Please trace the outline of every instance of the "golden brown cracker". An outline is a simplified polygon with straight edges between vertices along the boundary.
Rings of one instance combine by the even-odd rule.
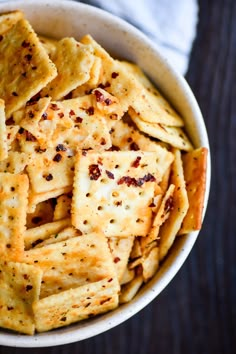
[[[173,163],[171,172],[170,183],[175,185],[175,190],[173,195],[173,199],[169,202],[168,207],[170,211],[168,219],[165,222],[160,228],[159,235],[160,239],[159,252],[159,257],[162,261],[167,254],[175,239],[177,234],[181,227],[182,222],[187,212],[189,206],[187,193],[185,183],[182,162],[181,158],[181,154],[179,150],[175,150],[174,153],[175,158]]]
[[[33,335],[35,330],[34,317],[32,309],[32,304],[39,299],[39,295],[42,276],[42,271],[38,268],[34,266],[21,263],[11,262],[0,260],[0,289],[1,287],[0,296],[0,326],[6,328],[25,334]]]
[[[22,257],[24,249],[24,240],[23,235],[25,230],[28,190],[29,183],[27,175],[16,175],[8,173],[0,173],[0,221],[1,219],[0,228],[0,251],[1,257],[7,258],[16,261],[20,261]]]
[[[119,286],[116,279],[107,278],[96,282],[88,284],[53,295],[35,302],[33,306],[34,315],[35,315],[36,330],[39,332],[47,331],[51,329],[60,327],[106,312],[115,308],[118,306],[118,298]]]
[[[5,101],[7,119],[15,111],[20,108],[31,98],[36,94],[50,81],[57,75],[55,66],[51,61],[28,21],[24,19],[21,19],[11,28],[6,33],[2,35],[2,39],[0,43],[0,52],[2,53],[0,61],[0,69],[1,73],[0,82],[0,95]]]
[[[182,224],[179,234],[183,234],[198,230],[200,230],[202,223],[202,216],[204,199],[206,184],[206,176],[207,158],[208,150],[204,147],[193,150],[182,156],[184,172],[184,175],[186,183],[186,187],[189,203],[189,208],[185,217]]]

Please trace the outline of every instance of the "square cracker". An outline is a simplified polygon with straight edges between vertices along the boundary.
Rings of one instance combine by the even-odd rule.
[[[25,252],[24,258],[24,262],[30,264],[35,264],[36,261],[38,266],[43,270],[43,280],[40,295],[40,299],[60,292],[66,290],[90,283],[92,283],[107,278],[115,279],[116,275],[114,264],[108,246],[106,237],[102,234],[96,233],[93,234],[83,235],[71,238],[60,242],[54,243],[41,247],[32,249]]]
[[[35,302],[33,305],[33,309],[35,317],[36,329],[39,332],[47,331],[51,329],[67,325],[88,318],[98,315],[118,307],[118,297],[119,287],[117,279],[106,278],[93,283],[88,284],[53,295]]]
[[[7,134],[7,130],[5,120],[6,122],[5,113],[5,104],[3,100],[1,98],[0,101],[0,161],[1,161],[7,158],[8,154]]]
[[[25,19],[21,19],[11,28],[4,34],[0,44],[0,50],[1,54],[0,63],[0,70],[1,74],[0,81],[0,95],[5,101],[7,118],[10,117],[13,112],[20,108],[32,97],[36,94],[49,82],[55,77],[57,73],[55,65],[52,63],[34,31],[29,23]]]
[[[34,266],[21,263],[9,262],[0,260],[0,289],[1,287],[0,296],[0,326],[6,328],[19,332],[30,335],[34,334],[35,327],[34,322],[34,317],[32,307],[33,302],[39,299],[40,286],[41,286],[42,271]]]
[[[207,156],[208,150],[204,147],[192,151],[182,156],[184,172],[184,175],[186,183],[186,188],[188,196],[189,204],[189,208],[185,217],[182,224],[179,234],[183,234],[198,230],[200,230],[202,223],[202,215],[204,199],[206,184],[206,176]]]
[[[72,224],[84,233],[89,233],[93,231],[100,230],[107,236],[146,236],[151,225],[152,210],[149,206],[154,195],[155,185],[158,181],[158,167],[155,163],[156,159],[156,153],[152,152],[132,151],[107,151],[100,154],[92,151],[78,153],[75,168],[75,174],[73,190],[72,207]]]
[[[49,95],[54,100],[58,100],[62,98],[78,86],[82,85],[89,80],[90,76],[90,71],[92,67],[94,61],[94,57],[91,46],[80,43],[73,38],[64,38],[59,41],[55,43],[55,49],[50,53],[50,57],[56,66],[58,73],[58,75],[44,88],[40,94],[42,96]]]
[[[182,222],[187,212],[189,205],[188,199],[184,177],[183,167],[181,158],[181,154],[179,150],[175,150],[174,153],[175,158],[172,167],[170,180],[170,184],[175,185],[175,188],[172,200],[168,205],[168,209],[170,209],[169,217],[168,218],[163,225],[161,225],[158,237],[160,238],[159,251],[159,257],[160,261],[163,260],[173,243],[179,230],[180,230]]]
[[[15,175],[8,173],[0,173],[0,247],[0,252],[1,258],[4,257],[16,261],[20,261],[24,250],[24,243],[23,234],[25,230],[26,220],[26,215],[28,192],[28,188],[29,184],[27,175]]]
[[[189,151],[193,149],[193,147],[187,136],[184,132],[182,128],[173,126],[169,126],[159,123],[153,123],[147,122],[141,119],[138,113],[136,113],[131,107],[129,110],[129,114],[133,121],[141,131],[152,137],[156,138],[180,150]]]

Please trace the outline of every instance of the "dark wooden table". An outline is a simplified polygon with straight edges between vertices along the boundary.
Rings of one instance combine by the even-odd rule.
[[[0,354],[26,354],[30,353],[59,354],[131,354],[219,354],[231,354],[236,353],[236,172],[236,0],[200,0],[200,18],[198,28],[198,34],[193,49],[187,79],[191,86],[201,107],[209,134],[212,156],[212,185],[209,205],[202,231],[194,248],[184,265],[172,282],[150,305],[125,323],[105,333],[91,339],[69,345],[51,348],[33,349],[21,349],[1,347]]]

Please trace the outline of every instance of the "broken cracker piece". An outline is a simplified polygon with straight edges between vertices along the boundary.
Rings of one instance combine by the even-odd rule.
[[[39,295],[42,276],[42,271],[38,268],[34,266],[21,263],[11,262],[0,260],[0,289],[1,287],[0,296],[0,326],[25,334],[33,335],[35,330],[34,317],[32,309],[32,304],[39,299]]]
[[[28,21],[24,19],[20,19],[15,25],[2,35],[2,39],[0,43],[0,52],[2,53],[0,61],[0,70],[1,74],[0,81],[0,97],[5,100],[6,112],[6,117],[9,118],[13,112],[20,108],[37,93],[49,82],[56,76],[57,72],[55,66],[49,58],[46,52]]]
[[[175,150],[174,153],[175,158],[172,167],[171,175],[170,179],[170,183],[175,185],[175,189],[171,203],[170,213],[168,218],[165,222],[160,228],[159,234],[160,240],[159,251],[159,255],[160,261],[164,259],[173,243],[179,230],[180,230],[182,222],[187,212],[189,205],[184,176],[182,162],[181,158],[181,154],[179,150]]]
[[[179,234],[185,234],[193,231],[200,230],[202,223],[202,216],[204,199],[206,184],[206,177],[207,155],[208,152],[206,148],[202,148],[196,149],[182,156],[184,173],[185,180],[186,184],[186,188],[189,202],[189,208],[185,217],[182,224]]]
[[[28,192],[29,183],[27,175],[16,175],[8,173],[0,173],[0,252],[1,258],[6,258],[15,261],[20,261],[23,255],[24,249],[24,240],[23,236],[25,229]]]

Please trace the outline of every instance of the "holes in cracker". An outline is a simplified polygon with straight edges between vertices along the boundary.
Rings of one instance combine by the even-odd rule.
[[[97,209],[98,210],[100,211],[104,209],[103,208],[102,206],[98,206]]]
[[[110,224],[114,224],[115,223],[115,219],[110,219],[109,223],[110,221]]]

